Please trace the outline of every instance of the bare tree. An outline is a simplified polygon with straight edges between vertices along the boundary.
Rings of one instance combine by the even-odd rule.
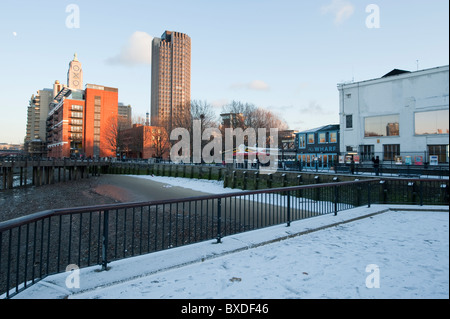
[[[151,130],[152,128],[151,136],[147,136],[145,137],[151,139],[152,143],[152,147],[154,148],[154,156],[157,158],[161,158],[166,157],[166,156],[170,150],[171,145],[168,133],[167,132],[164,128],[160,127],[152,127]]]
[[[196,120],[202,120],[202,127],[205,128],[214,127],[218,127],[217,117],[211,104],[206,101],[196,100],[191,100],[191,121]]]
[[[126,123],[118,118],[111,117],[106,121],[108,128],[107,135],[104,137],[107,142],[107,146],[109,150],[117,154],[121,152],[128,151],[127,149],[125,136],[124,134],[126,130]]]
[[[257,109],[255,105],[250,103],[245,103],[233,100],[233,101],[226,105],[222,107],[222,113],[227,113],[242,114],[241,120],[235,121],[232,123],[232,128],[241,127],[243,130],[249,127],[253,127],[253,121],[254,113]]]
[[[261,107],[257,107],[253,104],[236,101],[233,101],[222,108],[222,113],[227,113],[242,114],[242,117],[239,116],[235,117],[239,120],[230,123],[232,129],[239,127],[245,130],[248,128],[253,128],[257,134],[258,130],[265,129],[266,139],[266,145],[269,145],[271,140],[270,129],[286,130],[288,127],[287,123],[280,117],[274,113]],[[244,142],[247,146],[248,143],[247,136]],[[224,127],[221,125],[222,134],[224,134]]]

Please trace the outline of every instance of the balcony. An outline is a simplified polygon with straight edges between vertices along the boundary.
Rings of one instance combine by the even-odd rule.
[[[83,113],[81,112],[70,112],[69,117],[69,118],[82,119],[83,117]]]
[[[72,141],[82,141],[82,134],[80,133],[73,133],[69,135],[69,140]]]
[[[82,120],[71,120],[69,123],[70,125],[79,127],[83,126],[83,124]]]

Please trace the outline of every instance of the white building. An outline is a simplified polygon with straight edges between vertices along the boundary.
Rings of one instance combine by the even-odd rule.
[[[381,78],[358,82],[337,84],[340,95],[340,154],[358,154],[363,161],[371,160],[372,156],[379,156],[381,161],[395,161],[408,164],[415,164],[419,165],[426,162],[436,165],[436,160],[440,163],[449,163],[449,65],[412,72],[395,69]]]

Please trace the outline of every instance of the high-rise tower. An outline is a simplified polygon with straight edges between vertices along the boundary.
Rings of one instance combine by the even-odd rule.
[[[176,127],[184,126],[190,122],[190,90],[191,68],[191,41],[190,37],[183,33],[170,31],[165,31],[161,38],[154,38],[152,44],[152,73],[151,96],[151,121],[152,125],[163,126],[169,131]]]
[[[73,60],[69,63],[69,68],[67,76],[67,83],[68,87],[73,88],[71,89],[83,90],[83,73],[81,65],[77,57],[77,55],[75,52]]]

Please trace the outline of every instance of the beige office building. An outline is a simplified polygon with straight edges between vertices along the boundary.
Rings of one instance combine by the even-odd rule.
[[[49,110],[49,105],[53,99],[53,89],[44,89],[39,91],[31,96],[27,110],[27,120],[26,135],[24,140],[26,152],[31,156],[46,156],[46,121]]]
[[[151,96],[151,123],[155,126],[163,126],[170,131],[176,127],[183,127],[190,122],[190,91],[191,69],[191,41],[190,37],[182,33],[169,31],[165,31],[161,38],[154,38],[152,44],[152,73]]]

